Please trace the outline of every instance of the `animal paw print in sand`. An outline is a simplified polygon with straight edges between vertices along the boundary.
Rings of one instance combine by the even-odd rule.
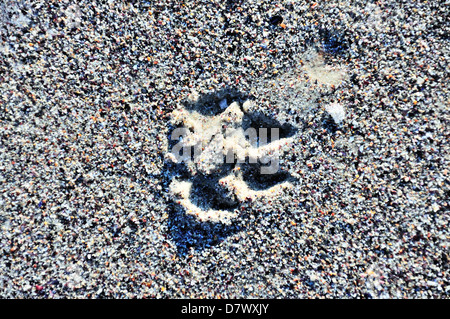
[[[286,188],[293,186],[289,181],[290,175],[278,169],[278,159],[289,146],[292,141],[294,128],[288,124],[282,125],[276,121],[256,112],[250,111],[256,107],[253,101],[246,101],[241,105],[237,102],[232,102],[229,107],[225,98],[214,106],[218,112],[208,115],[182,108],[175,110],[172,115],[172,123],[185,131],[179,140],[172,131],[171,139],[177,139],[177,143],[166,156],[167,160],[183,166],[187,172],[183,178],[174,177],[170,184],[170,192],[177,203],[183,207],[187,214],[194,216],[199,222],[210,222],[228,224],[239,215],[239,203],[249,199],[256,200],[262,197],[276,196]],[[195,148],[200,151],[194,156],[180,157],[179,149],[187,150]],[[267,138],[264,142],[260,136],[248,135],[249,129],[260,134],[260,128],[268,130]]]

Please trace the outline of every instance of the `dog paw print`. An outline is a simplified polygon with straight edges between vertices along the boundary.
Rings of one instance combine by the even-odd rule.
[[[292,141],[295,129],[288,124],[282,124],[259,113],[252,111],[255,107],[255,102],[248,100],[242,104],[235,101],[228,105],[227,98],[214,103],[209,114],[183,108],[175,110],[172,114],[172,123],[176,126],[171,135],[172,149],[166,156],[166,160],[182,167],[185,173],[172,178],[169,188],[174,199],[187,213],[195,217],[198,221],[228,224],[239,215],[239,203],[248,200],[257,200],[262,197],[276,196],[285,189],[291,187],[290,175],[279,169],[279,160]]]

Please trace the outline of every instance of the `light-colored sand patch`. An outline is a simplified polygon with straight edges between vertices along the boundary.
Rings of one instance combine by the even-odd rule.
[[[221,222],[225,224],[230,224],[232,219],[237,216],[237,212],[233,211],[221,210],[216,210],[212,209],[204,210],[191,202],[190,198],[190,194],[192,187],[192,182],[188,181],[179,181],[174,179],[170,185],[170,191],[173,196],[178,199],[177,203],[181,205],[185,209],[186,213],[195,217],[202,222]]]
[[[304,69],[306,73],[311,80],[316,81],[321,84],[337,86],[345,79],[346,75],[346,68],[341,65],[333,66],[326,64],[322,55],[317,53],[311,53],[308,61],[304,64]]]
[[[264,190],[254,190],[250,189],[247,183],[243,180],[241,176],[228,175],[220,180],[219,182],[222,186],[226,188],[235,194],[239,201],[243,201],[247,199],[251,199],[254,200],[266,197],[278,196],[286,189],[294,186],[289,182],[284,182]]]

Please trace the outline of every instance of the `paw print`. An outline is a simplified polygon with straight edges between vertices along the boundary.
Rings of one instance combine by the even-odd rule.
[[[241,202],[248,200],[257,200],[262,197],[276,196],[285,189],[292,186],[289,175],[279,169],[279,159],[292,141],[296,129],[288,124],[283,125],[276,121],[254,111],[255,102],[248,100],[241,104],[235,100],[228,106],[228,100],[225,98],[203,106],[202,112],[182,108],[178,109],[172,113],[172,123],[176,126],[171,135],[172,149],[166,156],[166,160],[180,166],[180,171],[184,169],[185,173],[183,177],[174,177],[169,186],[171,195],[187,214],[194,216],[198,221],[228,224],[240,214],[237,208]]]

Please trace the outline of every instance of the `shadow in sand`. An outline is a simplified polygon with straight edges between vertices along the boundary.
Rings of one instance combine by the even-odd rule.
[[[295,180],[295,178],[285,171],[279,171],[274,174],[260,174],[261,165],[257,164],[248,164],[242,168],[243,175],[243,179],[251,190],[259,191],[266,190],[279,184],[286,182],[291,182]]]
[[[184,209],[172,206],[169,213],[169,223],[168,227],[171,239],[173,240],[176,246],[179,256],[184,256],[189,253],[191,247],[197,250],[205,249],[218,244],[231,235],[244,229],[244,226],[239,222],[233,223],[229,225],[218,223],[204,222],[200,222],[192,216],[186,213]]]
[[[333,119],[330,114],[325,114],[327,115],[322,116],[322,127],[329,133],[333,135],[336,134],[337,130],[338,130],[338,126]]]
[[[278,137],[279,139],[291,137],[296,134],[297,130],[295,127],[288,123],[281,124],[280,122],[275,119],[270,118],[263,114],[259,112],[249,112],[244,115],[243,122],[243,128],[245,132],[249,128],[254,128],[258,131],[261,128],[267,128],[268,142],[271,142],[271,128],[278,128]]]

